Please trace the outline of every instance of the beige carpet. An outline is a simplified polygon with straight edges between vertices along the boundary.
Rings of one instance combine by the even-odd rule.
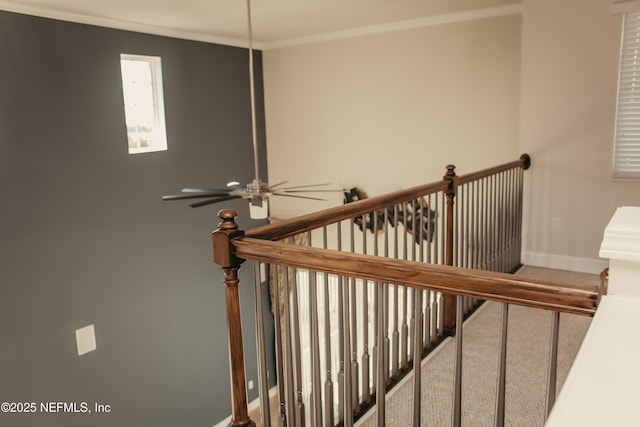
[[[551,312],[516,306],[510,306],[508,340],[507,390],[505,424],[514,427],[543,426],[544,409],[550,334]],[[464,426],[494,426],[494,414],[501,315],[501,304],[486,302],[464,325],[462,422]],[[423,362],[422,391],[422,426],[451,426],[454,349],[453,341],[449,340]],[[560,322],[558,361],[558,392],[563,383],[590,323],[591,318],[562,314]],[[408,375],[387,397],[386,426],[409,426],[411,421],[412,389],[413,375]],[[526,267],[518,273],[528,277],[545,278],[576,283],[599,283],[599,277],[594,275]],[[359,421],[357,426],[376,426],[376,414],[374,410],[370,415]]]

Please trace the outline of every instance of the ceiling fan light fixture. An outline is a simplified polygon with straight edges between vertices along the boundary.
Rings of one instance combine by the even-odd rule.
[[[253,195],[250,200],[249,207],[249,214],[251,219],[265,219],[269,217],[269,201],[267,196],[257,195]]]

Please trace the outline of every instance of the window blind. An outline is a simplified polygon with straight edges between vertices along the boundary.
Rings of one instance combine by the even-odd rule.
[[[614,141],[613,166],[613,177],[620,179],[640,179],[640,12],[633,12],[624,14],[624,19],[619,68],[618,93]]]

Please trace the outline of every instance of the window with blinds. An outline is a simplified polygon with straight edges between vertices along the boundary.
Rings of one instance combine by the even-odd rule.
[[[640,12],[629,12],[624,14],[624,18],[619,69],[618,92],[614,140],[613,165],[613,177],[619,179],[640,179]]]

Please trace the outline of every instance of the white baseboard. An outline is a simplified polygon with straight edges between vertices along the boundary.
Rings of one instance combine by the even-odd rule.
[[[595,274],[599,274],[603,269],[607,268],[609,263],[607,259],[574,257],[568,256],[542,253],[532,252],[522,252],[522,262],[524,265],[548,268],[571,271]]]

